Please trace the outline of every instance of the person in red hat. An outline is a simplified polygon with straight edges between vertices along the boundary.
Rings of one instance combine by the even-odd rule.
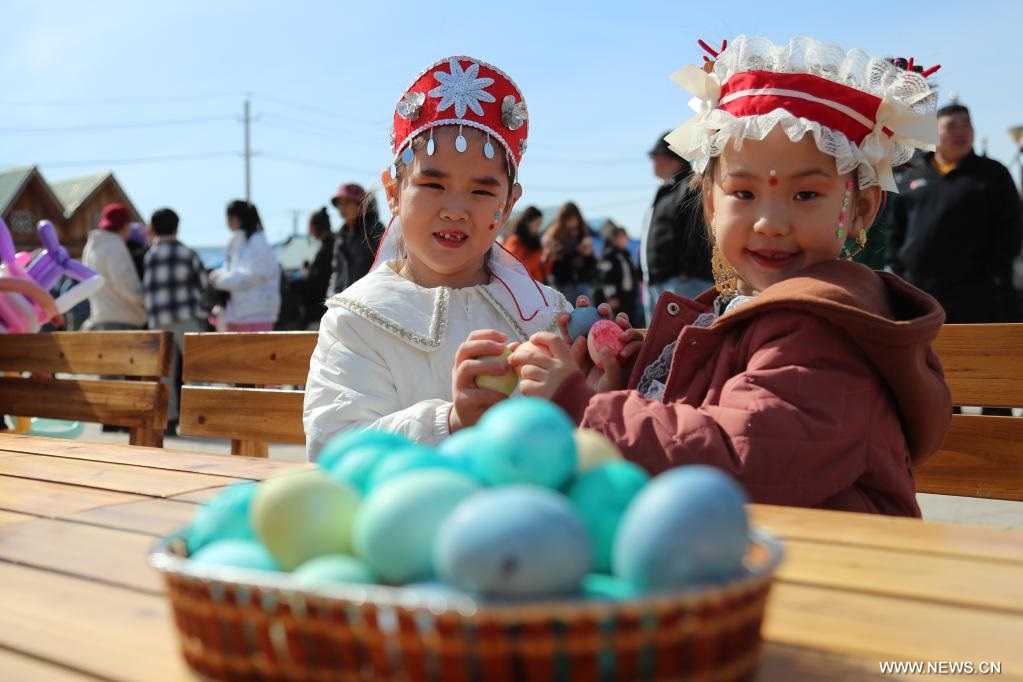
[[[400,433],[417,442],[437,443],[451,433],[474,424],[485,409],[507,396],[476,384],[477,376],[507,374],[506,362],[480,360],[480,356],[501,355],[508,340],[523,341],[536,331],[556,328],[557,312],[571,309],[562,295],[532,279],[523,264],[494,242],[522,192],[516,177],[526,143],[529,116],[521,92],[505,73],[478,59],[457,55],[436,62],[423,71],[397,101],[393,116],[392,165],[382,177],[392,218],[379,247],[375,264],[368,274],[328,301],[306,383],[304,417],[308,454],[313,459],[328,440],[347,429],[370,427]],[[354,188],[342,186],[338,203],[360,196]]]
[[[950,394],[932,344],[945,318],[937,301],[893,274],[874,271],[850,260],[862,248],[881,203],[882,190],[898,191],[891,169],[937,139],[936,93],[927,78],[935,69],[912,72],[880,58],[800,36],[783,45],[761,37],[741,36],[710,52],[705,64],[685,67],[671,78],[692,94],[693,118],[665,137],[670,148],[692,164],[703,206],[715,285],[692,300],[669,291],[660,295],[639,353],[622,368],[610,348],[593,349],[603,373],[584,372],[560,336],[540,332],[510,355],[524,394],[553,400],[580,426],[602,432],[630,459],[654,475],[674,466],[701,464],[720,468],[740,481],[753,502],[919,517],[912,470],[940,448],[951,419]]]
[[[130,235],[132,216],[128,208],[120,203],[111,203],[104,206],[97,227],[90,232],[84,249],[82,263],[99,273],[104,279],[103,285],[94,295],[89,297],[90,313],[83,325],[84,330],[128,330],[141,328],[147,323],[141,281],[126,243]]]
[[[331,279],[328,288],[328,296],[339,293],[366,275],[372,266],[384,228],[380,220],[375,197],[368,195],[361,185],[354,183],[345,183],[340,185],[331,202],[341,216],[342,226],[334,242]]]

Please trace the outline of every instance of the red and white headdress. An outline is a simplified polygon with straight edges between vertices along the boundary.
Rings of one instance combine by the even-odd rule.
[[[805,37],[794,38],[786,45],[776,45],[767,38],[740,36],[716,51],[700,43],[714,58],[702,67],[690,65],[672,75],[672,80],[695,95],[689,104],[698,114],[665,137],[671,149],[691,162],[695,172],[703,172],[710,158],[718,156],[730,139],[738,149],[744,139],[762,139],[778,124],[793,142],[811,133],[819,150],[835,158],[839,174],[857,170],[860,189],[878,184],[887,191],[897,191],[891,167],[907,162],[916,148],[933,149],[937,141],[936,107],[937,95],[927,78],[937,67],[921,72],[897,67],[888,60]]]
[[[392,133],[392,149],[395,161],[410,149],[414,138],[439,126],[465,126],[481,130],[504,147],[513,178],[526,148],[528,117],[525,102],[519,89],[507,75],[492,65],[467,56],[454,56],[437,61],[420,74],[396,103]],[[467,146],[460,134],[456,141],[456,149],[463,153]],[[489,139],[484,146],[484,154],[492,158],[494,149]],[[427,153],[433,155],[432,136],[427,146]]]

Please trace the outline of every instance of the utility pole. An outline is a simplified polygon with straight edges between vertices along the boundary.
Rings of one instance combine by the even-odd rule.
[[[251,172],[250,165],[251,159],[250,136],[250,103],[247,97],[244,103],[244,155],[245,177],[245,201],[251,203]]]

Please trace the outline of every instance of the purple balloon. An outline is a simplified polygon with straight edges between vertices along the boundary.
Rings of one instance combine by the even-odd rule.
[[[64,273],[73,279],[80,281],[96,276],[97,273],[71,258],[67,251],[59,242],[56,230],[51,222],[47,220],[40,220],[37,225],[40,240],[45,249],[29,267],[28,273],[44,290],[48,290],[54,286]]]

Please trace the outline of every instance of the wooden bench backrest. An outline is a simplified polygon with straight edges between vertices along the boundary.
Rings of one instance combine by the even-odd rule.
[[[1023,417],[972,415],[953,415],[952,423],[941,450],[928,461],[914,470],[917,488],[920,492],[1023,501]],[[972,325],[944,325],[933,347],[942,362],[954,405],[994,407],[1023,407],[1023,324],[976,324]]]
[[[918,491],[922,492],[1023,501],[1023,418],[970,415],[955,415],[942,449],[915,471]],[[258,388],[185,387],[182,402],[181,429],[183,433],[232,438],[232,452],[265,453],[266,442],[303,443],[301,391]],[[945,325],[935,343],[955,404],[995,407],[1023,407],[1023,324],[994,324],[990,325]],[[185,382],[218,382],[260,386],[276,384],[304,384],[316,336],[314,332],[274,332],[268,333],[186,334],[184,370]]]
[[[260,332],[256,333],[226,333],[186,334],[182,377],[186,384],[198,383],[233,384],[235,386],[184,386],[182,393],[179,431],[186,435],[231,438],[231,453],[267,457],[267,442],[303,444],[305,439],[302,423],[303,390],[276,388],[280,385],[303,386],[307,377],[310,358],[318,337],[315,332]]]
[[[0,378],[0,414],[53,418],[124,426],[130,429],[131,443],[137,445],[162,446],[164,431],[167,425],[168,387],[159,380],[169,375],[172,366],[173,338],[168,331],[106,331],[100,332],[65,332],[0,335],[0,373],[11,374]],[[20,376],[24,371],[38,374],[69,373],[80,375],[101,375],[96,379],[33,377]],[[102,379],[111,375],[128,379]]]

